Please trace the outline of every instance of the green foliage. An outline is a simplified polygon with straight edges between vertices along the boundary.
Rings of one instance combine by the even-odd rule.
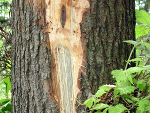
[[[5,79],[4,77],[4,82],[6,86],[6,94],[4,95],[8,96],[8,94],[11,88],[10,79],[10,77],[6,77]]]
[[[136,25],[135,30],[136,34],[136,38],[140,38],[139,37],[147,35],[150,31],[149,27],[145,25],[139,24],[140,25]]]
[[[0,102],[0,113],[5,113],[8,112],[6,113],[11,112],[12,108],[11,103],[11,99],[1,99]]]
[[[136,10],[136,21],[143,24],[150,25],[150,16],[146,11],[142,10]]]
[[[10,92],[11,86],[10,82],[11,70],[11,63],[10,48],[11,50],[10,45],[10,33],[11,29],[10,31],[9,20],[9,12],[11,0],[0,0],[0,113],[11,113],[11,98],[10,100],[11,96]]]
[[[150,107],[150,100],[149,102],[150,96],[150,65],[145,65],[148,63],[143,63],[143,61],[140,56],[134,59],[130,59],[130,57],[132,54],[135,48],[143,45],[150,49],[150,44],[145,43],[147,42],[132,41],[129,40],[124,42],[134,45],[133,50],[130,55],[126,65],[124,69],[117,70],[113,70],[111,73],[114,79],[116,80],[115,85],[105,85],[100,87],[96,94],[91,97],[93,98],[90,98],[84,102],[84,106],[85,104],[89,111],[89,112],[94,113],[120,113],[127,112],[144,113],[148,113],[149,109],[150,111],[149,105]],[[131,62],[137,63],[135,67],[131,67],[127,69],[128,65]],[[113,95],[111,96],[107,96],[111,94],[112,93]]]
[[[136,38],[138,38],[142,36],[148,35],[148,34],[150,31],[150,13],[149,15],[146,11],[142,10],[136,10],[136,18],[137,24],[135,28],[136,36]]]
[[[119,104],[115,106],[110,106],[109,109],[109,113],[121,113],[127,110],[129,110],[125,107],[124,106],[123,104]]]

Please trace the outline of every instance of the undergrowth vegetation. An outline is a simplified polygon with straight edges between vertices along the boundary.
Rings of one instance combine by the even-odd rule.
[[[11,113],[11,95],[10,91],[11,87],[10,81],[11,75],[11,51],[10,53],[11,45],[10,47],[11,40],[10,33],[11,31],[9,22],[10,20],[9,16],[10,10],[9,12],[11,0],[0,0],[0,113]]]
[[[136,14],[137,21],[136,30],[136,35],[137,41],[128,40],[123,42],[131,44],[134,46],[131,52],[124,69],[117,70],[113,70],[111,73],[113,77],[116,81],[114,85],[104,85],[100,87],[99,88],[95,95],[85,101],[84,104],[87,108],[88,113],[126,113],[124,112],[131,113],[150,113],[150,33],[150,15],[144,11],[138,11],[137,9]],[[136,58],[132,59],[131,58],[132,54],[136,48]],[[130,63],[135,63],[136,66],[134,67],[127,68]]]

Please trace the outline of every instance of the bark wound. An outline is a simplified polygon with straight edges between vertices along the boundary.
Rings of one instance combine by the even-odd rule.
[[[50,92],[51,98],[55,101],[58,106],[59,110],[59,113],[76,113],[76,107],[75,107],[77,95],[80,92],[79,87],[79,80],[80,70],[83,63],[84,60],[85,62],[84,56],[84,52],[85,48],[83,48],[83,44],[80,38],[81,38],[80,23],[81,23],[83,14],[85,13],[90,6],[88,0],[38,0],[38,2],[34,0],[33,0],[34,4],[34,7],[38,14],[40,12],[39,7],[41,6],[46,15],[43,15],[48,26],[47,25],[44,32],[48,33],[50,49],[51,49],[51,60],[52,58],[51,69],[52,77],[49,83],[50,85]],[[26,0],[27,3],[28,0]]]

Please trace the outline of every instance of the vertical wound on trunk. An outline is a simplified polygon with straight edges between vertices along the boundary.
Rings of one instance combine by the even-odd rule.
[[[64,5],[63,5],[61,9],[61,17],[60,21],[63,28],[64,28],[66,21],[66,9]]]
[[[57,104],[58,108],[59,108],[58,113],[77,113],[76,108],[76,100],[77,96],[80,92],[79,85],[80,87],[80,80],[79,82],[81,68],[83,64],[83,61],[85,61],[84,57],[85,53],[84,54],[85,47],[83,47],[83,42],[81,41],[81,37],[80,24],[82,20],[83,15],[87,10],[90,6],[88,0],[33,0],[34,8],[35,8],[37,13],[42,12],[40,8],[38,7],[42,8],[45,13],[41,13],[39,14],[43,14],[44,22],[47,23],[45,29],[44,28],[45,33],[48,33],[49,43],[49,47],[51,50],[51,77],[49,80],[49,91],[51,99]],[[30,0],[26,0],[27,3]]]

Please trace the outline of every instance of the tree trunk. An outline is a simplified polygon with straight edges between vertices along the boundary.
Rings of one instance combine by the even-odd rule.
[[[50,52],[47,45],[46,38],[43,27],[38,25],[38,21],[40,18],[35,12],[33,6],[33,4],[31,3],[27,5],[24,0],[13,0],[12,7],[13,12],[12,13],[12,23],[13,21],[12,30],[12,76],[11,80],[12,88],[12,101],[13,113],[57,113],[56,103],[55,105],[51,100],[50,102],[50,97],[47,88],[46,88],[48,83],[47,80],[50,76]]]
[[[95,93],[99,86],[103,84],[109,84],[113,82],[110,72],[114,69],[124,68],[124,66],[131,50],[132,47],[122,42],[125,40],[134,40],[135,12],[134,7],[134,1],[128,0],[91,0],[90,2],[87,0],[40,0],[33,1],[29,0],[13,0],[12,7],[13,5],[12,18],[12,58],[12,95],[13,113],[58,113],[56,112],[65,113],[76,113],[78,108],[78,113],[86,112],[81,108],[76,106],[76,97],[81,101],[88,97],[91,93]]]

